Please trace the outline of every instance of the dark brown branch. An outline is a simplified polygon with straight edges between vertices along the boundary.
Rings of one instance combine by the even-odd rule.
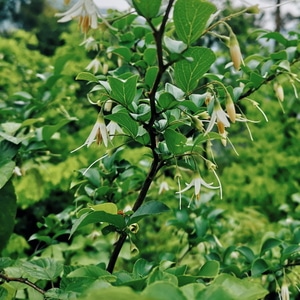
[[[31,287],[42,294],[43,294],[47,293],[42,289],[40,288],[32,282],[25,278],[19,278],[6,276],[5,274],[0,273],[0,278],[7,282],[13,282],[11,281],[18,282],[19,282],[27,285]]]

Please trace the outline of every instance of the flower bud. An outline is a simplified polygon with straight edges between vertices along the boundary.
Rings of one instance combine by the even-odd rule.
[[[132,223],[134,224],[129,225],[129,229],[131,233],[136,234],[139,230],[139,225],[136,223]]]
[[[200,120],[196,117],[192,116],[191,119],[195,127],[195,128],[201,132],[205,131],[204,130],[204,127],[202,121]]]
[[[273,86],[273,88],[275,92],[276,97],[282,102],[284,101],[284,92],[283,88],[280,83],[276,82],[275,82]]]
[[[134,243],[131,242],[130,245],[130,253],[134,256],[138,254],[139,252],[138,248],[137,247]]]
[[[236,113],[234,104],[230,94],[228,92],[226,99],[226,110],[230,120],[231,120],[232,123],[235,123],[236,119]]]
[[[240,68],[242,57],[238,41],[234,33],[232,31],[230,34],[229,46],[230,54],[233,64],[234,68],[237,70],[241,69]]]
[[[248,8],[247,7],[246,13],[252,14],[256,14],[260,13],[260,10],[258,4],[251,6]]]

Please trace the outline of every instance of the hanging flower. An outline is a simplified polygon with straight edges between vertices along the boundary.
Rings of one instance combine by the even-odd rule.
[[[85,69],[88,71],[92,71],[94,74],[98,72],[99,68],[103,67],[102,66],[100,62],[97,58],[94,58],[88,65]]]
[[[96,40],[92,37],[89,37],[85,39],[80,45],[80,46],[84,46],[87,51],[93,50],[94,51],[98,51],[98,44]]]
[[[105,122],[101,113],[99,113],[97,119],[97,120],[92,129],[92,130],[89,135],[84,144],[72,151],[72,153],[80,149],[85,146],[89,147],[95,140],[98,145],[101,144],[103,142],[106,148],[108,145],[108,141],[109,139],[107,127],[106,128]]]
[[[66,22],[70,21],[75,18],[79,18],[79,26],[80,26],[83,33],[87,33],[90,28],[97,29],[98,27],[98,18],[100,15],[96,6],[93,0],[79,0],[75,5],[65,12],[63,13],[58,13],[54,16],[61,17],[63,17],[57,21],[60,22]]]
[[[214,109],[208,126],[205,134],[209,133],[212,129],[216,122],[217,122],[218,129],[220,134],[223,134],[225,131],[225,127],[230,127],[230,124],[227,118],[227,116],[223,109],[218,101],[215,101],[214,105]]]
[[[98,145],[102,143],[102,141],[106,148],[108,145],[108,133],[107,128],[104,121],[103,116],[99,114],[97,118],[97,120],[92,130],[85,143],[86,144],[88,148],[96,139],[96,142]]]
[[[160,184],[159,189],[158,195],[159,193],[159,195],[165,193],[163,192],[169,191],[170,187],[169,189],[169,185],[166,181],[162,181]]]
[[[109,136],[111,141],[116,134],[117,133],[122,133],[120,134],[124,133],[122,129],[116,122],[112,121],[110,121],[106,128]]]
[[[282,300],[289,300],[290,298],[289,293],[289,289],[287,284],[285,283],[283,283],[281,287],[281,290],[280,295]]]
[[[195,173],[195,174],[192,180],[189,184],[185,184],[188,185],[183,190],[176,192],[180,194],[183,193],[191,188],[194,188],[194,196],[197,198],[195,199],[199,199],[200,197],[201,186],[203,186],[209,189],[219,189],[219,187],[212,186],[212,183],[206,183],[198,173]]]

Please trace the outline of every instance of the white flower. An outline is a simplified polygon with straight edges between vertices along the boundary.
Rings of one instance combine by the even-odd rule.
[[[212,186],[212,183],[207,183],[203,180],[199,174],[195,174],[194,178],[192,180],[189,184],[185,184],[188,185],[183,190],[176,192],[182,194],[183,193],[191,188],[194,188],[194,194],[197,199],[201,198],[200,197],[201,186],[203,185],[205,187],[209,189],[219,189],[219,187]]]
[[[281,298],[283,300],[288,300],[290,299],[288,286],[286,285],[288,284],[284,283],[283,284],[281,288],[281,294],[280,292]]]
[[[209,133],[212,129],[216,122],[217,122],[218,127],[220,135],[221,134],[223,134],[225,130],[223,129],[226,127],[230,127],[230,124],[227,118],[227,115],[223,109],[218,101],[215,101],[213,113],[212,113],[210,121],[205,134]]]
[[[160,184],[159,189],[158,195],[159,193],[159,195],[165,193],[163,192],[169,191],[170,188],[169,187],[168,183],[166,181],[162,181]]]
[[[92,71],[94,74],[98,72],[98,71],[101,66],[101,65],[100,61],[96,58],[92,60],[85,69],[88,71],[89,71],[93,70]]]
[[[75,5],[65,12],[63,13],[58,13],[54,16],[61,17],[63,17],[57,21],[60,22],[66,22],[70,21],[75,18],[79,18],[79,25],[81,28],[82,32],[87,33],[90,27],[91,28],[96,29],[98,26],[98,18],[100,15],[96,6],[93,0],[79,0]]]
[[[96,122],[92,130],[85,143],[83,144],[86,145],[88,147],[96,140],[97,144],[101,144],[102,141],[106,148],[108,144],[108,131],[104,121],[103,117],[99,114]]]
[[[98,44],[96,40],[92,37],[89,37],[85,39],[80,45],[81,46],[85,46],[85,49],[88,51],[92,50],[94,51],[98,51]]]
[[[116,133],[123,133],[123,131],[121,127],[115,122],[114,121],[110,121],[106,128],[110,138],[110,140],[112,140]]]

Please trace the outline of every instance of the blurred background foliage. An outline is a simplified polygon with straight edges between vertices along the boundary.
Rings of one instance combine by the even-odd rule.
[[[58,24],[54,16],[55,10],[47,1],[35,0],[29,2],[23,1],[0,1],[2,9],[2,36],[0,40],[0,118],[1,130],[5,132],[5,124],[27,124],[23,135],[29,137],[17,145],[19,151],[16,159],[20,172],[15,174],[13,179],[18,201],[18,207],[14,232],[2,255],[17,258],[38,255],[45,256],[49,255],[71,264],[97,263],[108,260],[111,245],[114,241],[114,237],[103,235],[91,225],[80,230],[72,239],[68,240],[69,231],[77,210],[83,204],[92,200],[93,191],[100,188],[100,182],[95,182],[94,175],[84,177],[79,170],[88,166],[103,154],[104,150],[96,146],[69,154],[84,142],[97,116],[97,110],[91,107],[86,98],[86,82],[75,81],[76,75],[85,68],[93,57],[93,51],[87,52],[80,45],[84,37],[78,32],[77,24]],[[178,209],[177,183],[165,173],[151,189],[151,198],[158,198],[172,208],[171,213],[141,221],[140,232],[132,238],[122,252],[123,259],[118,262],[117,269],[131,269],[133,264],[131,260],[131,245],[144,250],[136,255],[151,261],[175,261],[188,265],[192,272],[199,268],[207,256],[220,255],[224,249],[232,245],[245,245],[259,251],[262,241],[268,237],[289,239],[300,221],[300,163],[299,150],[300,130],[299,99],[295,98],[294,90],[287,78],[281,77],[285,98],[281,108],[271,85],[265,86],[251,98],[258,102],[268,118],[268,123],[256,108],[245,100],[241,103],[242,109],[249,119],[260,121],[249,125],[253,138],[252,142],[245,124],[241,123],[230,128],[229,138],[236,149],[238,156],[229,144],[225,149],[217,140],[213,146],[223,189],[223,199],[212,193],[204,194],[188,208],[189,198],[183,198],[183,210]],[[244,54],[268,52],[269,44],[258,44],[254,26],[254,16],[234,18],[230,23],[239,40]],[[141,177],[143,173],[143,166],[147,165],[147,157],[133,146],[114,161],[115,167],[123,168],[128,163],[139,161]],[[222,72],[226,63],[230,60],[229,55],[221,48],[217,48],[218,62],[214,67]],[[159,185],[162,179],[168,181],[171,189],[158,196]],[[194,236],[198,223],[205,224],[207,230],[203,234],[204,239]],[[90,184],[84,189],[79,189],[77,183],[85,180]],[[4,23],[4,18],[17,28],[10,30]],[[139,178],[131,178],[125,181],[125,176],[123,184],[131,184]],[[292,67],[295,74],[300,74],[299,64]],[[117,190],[111,196],[122,198],[122,193]],[[237,257],[231,255],[231,260],[238,264]],[[131,202],[127,200],[122,203],[124,208]],[[19,12],[13,4],[21,6]],[[238,76],[228,72],[225,76]],[[213,38],[206,43],[214,44]],[[44,130],[45,126],[49,130],[47,135]],[[103,35],[103,42],[108,43]]]

